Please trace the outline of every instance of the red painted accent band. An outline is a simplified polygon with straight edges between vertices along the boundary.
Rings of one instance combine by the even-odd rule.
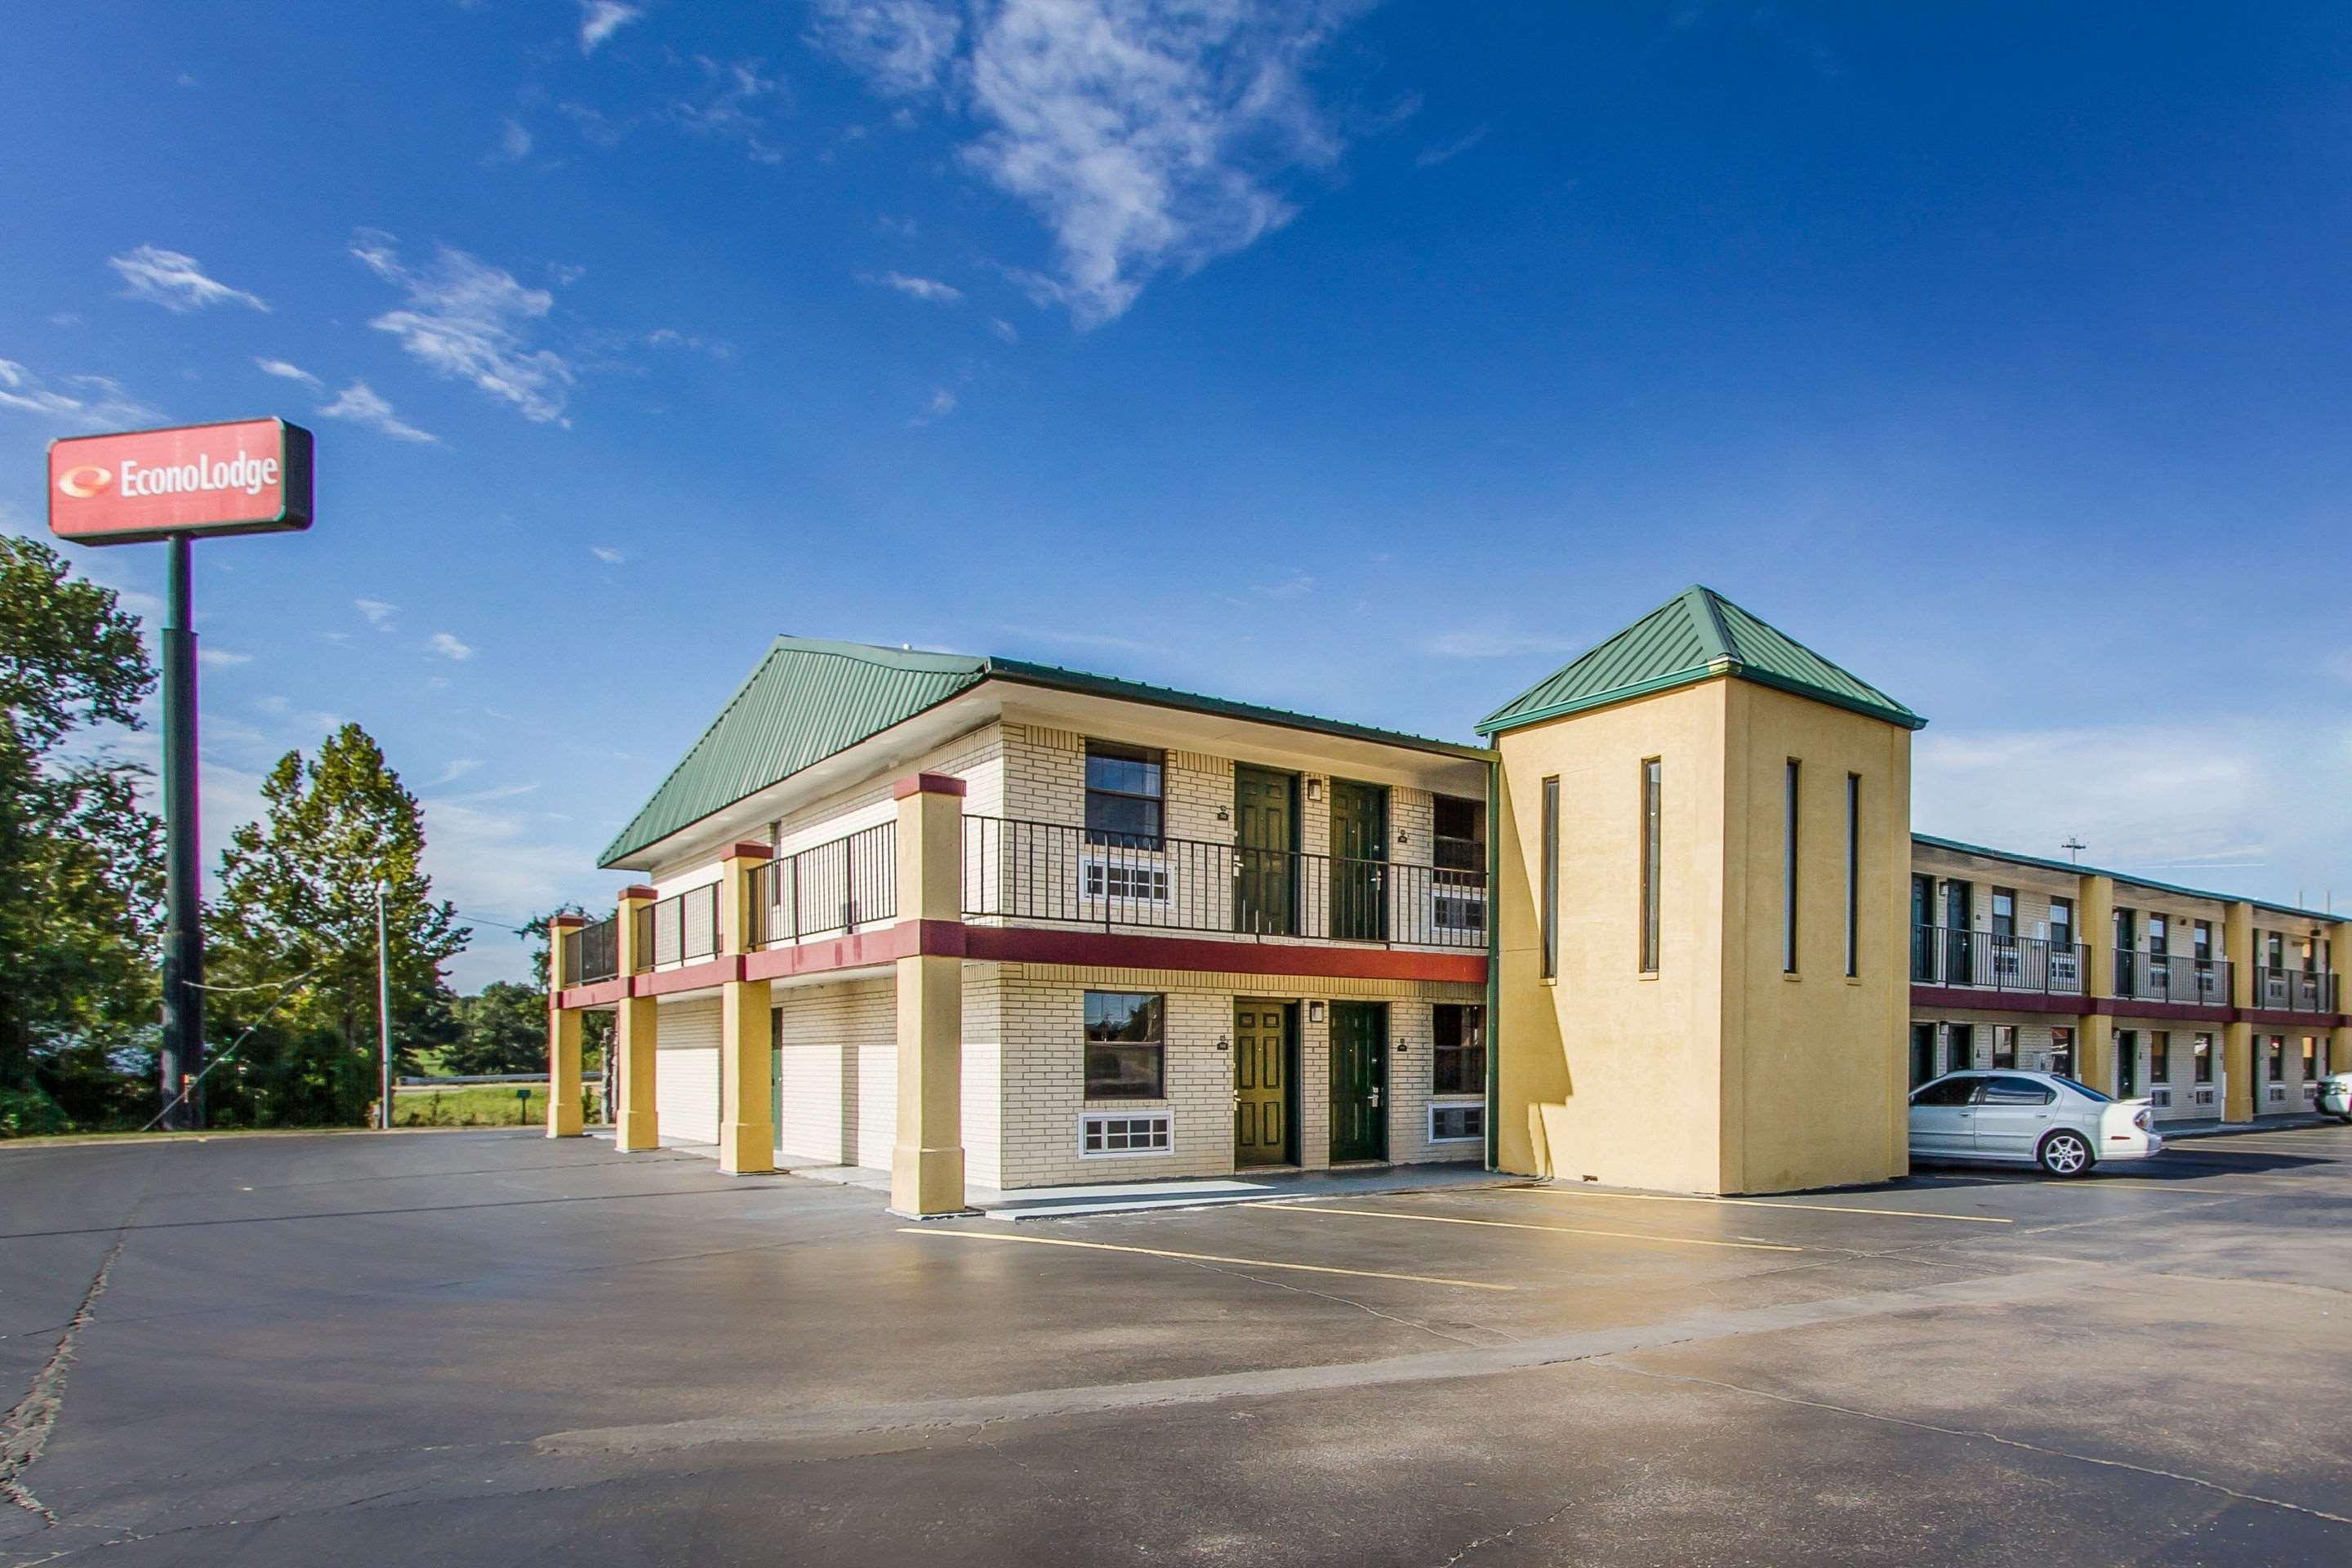
[[[2116,998],[2092,998],[2083,1011],[2095,1016],[2148,1019],[2153,1021],[2227,1024],[2239,1021],[2240,1014],[2231,1006],[2191,1004],[2179,1004]]]
[[[967,782],[957,776],[933,773],[921,773],[898,781],[893,785],[894,799],[904,799],[919,794],[939,794],[962,796],[967,794]]]
[[[635,975],[631,981],[631,994],[637,997],[655,996],[711,987],[744,978],[742,955],[726,955],[677,969]]]
[[[745,956],[743,976],[746,981],[770,980],[885,964],[918,952],[923,922],[905,922],[796,945],[767,949]]]
[[[763,861],[772,858],[773,850],[771,846],[755,841],[738,841],[729,848],[721,859],[751,859]]]
[[[553,1005],[566,1010],[611,1005],[625,998],[628,994],[628,983],[620,977],[588,985],[572,988],[554,994]]]
[[[657,889],[648,886],[637,885],[622,889],[616,896],[618,901],[628,901],[635,900],[652,901],[658,899]]]
[[[588,923],[584,916],[568,913],[555,915],[550,919],[550,930],[571,930],[583,927]]]
[[[2277,1029],[2331,1029],[2347,1026],[2347,1016],[2300,1013],[2276,1009],[2242,1009],[2237,1012],[2236,1020]]]
[[[1913,984],[1910,996],[1914,1008],[2067,1015],[2079,1015],[2088,1010],[2087,998],[2012,991],[1987,991]]]
[[[1433,952],[1379,948],[1328,947],[1018,928],[966,926],[964,956],[977,960],[1343,978],[1447,982],[1484,985],[1488,972],[1486,954]]]

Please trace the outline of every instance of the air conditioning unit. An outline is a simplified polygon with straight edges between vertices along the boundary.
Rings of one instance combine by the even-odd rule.
[[[2273,1104],[2284,1104],[2286,1098],[2286,1089],[2284,1085],[2272,1084],[2267,1087],[2267,1102]]]
[[[2192,1091],[2191,1103],[2197,1107],[2210,1108],[2216,1104],[2216,1090],[2210,1086],[2195,1088]]]
[[[2013,946],[1997,944],[1992,951],[1993,966],[1997,976],[2004,982],[2014,982],[2019,978],[2022,968],[2021,952]]]
[[[2079,989],[2079,960],[2074,953],[2062,954],[2054,952],[2048,959],[2048,972],[2049,983],[2053,989]]]
[[[2158,1086],[2151,1089],[2149,1098],[2153,1109],[2165,1110],[2171,1109],[2173,1102],[2172,1091],[2169,1087]]]

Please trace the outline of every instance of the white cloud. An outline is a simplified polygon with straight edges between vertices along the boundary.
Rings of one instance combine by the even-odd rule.
[[[609,565],[616,565],[624,563],[627,558],[625,552],[616,548],[600,545],[589,546],[591,555],[599,561]]]
[[[1423,651],[1436,657],[1467,658],[1495,658],[1534,653],[1567,653],[1578,646],[1573,640],[1547,636],[1468,629],[1460,629],[1436,634],[1423,640]]]
[[[485,161],[493,163],[518,163],[529,156],[533,149],[533,139],[529,130],[514,119],[503,119],[498,145]]]
[[[916,427],[926,426],[951,414],[958,405],[958,398],[951,390],[945,388],[935,389],[923,412],[908,421],[909,425]]]
[[[1295,208],[1272,184],[1287,169],[1329,165],[1339,148],[1307,88],[1304,72],[1321,45],[1361,7],[1361,0],[1007,0],[980,12],[967,34],[949,0],[821,0],[814,39],[864,73],[880,93],[936,101],[981,128],[961,152],[971,168],[1038,213],[1054,237],[1056,275],[1024,275],[1033,294],[1066,306],[1082,328],[1110,321],[1129,307],[1151,277],[1171,267],[1184,271],[1245,247],[1292,217]]]
[[[126,280],[126,296],[154,303],[175,312],[193,311],[218,304],[237,303],[266,313],[270,308],[255,294],[226,285],[205,275],[194,258],[146,244],[109,259],[109,265]]]
[[[198,662],[205,667],[221,668],[231,668],[251,663],[254,655],[216,647],[200,647]]]
[[[351,252],[381,278],[405,291],[406,306],[374,318],[371,326],[394,335],[407,352],[445,376],[468,381],[490,395],[513,404],[529,420],[560,423],[575,373],[568,361],[552,351],[530,347],[523,331],[551,310],[554,298],[546,290],[525,288],[509,273],[450,247],[441,246],[430,266],[413,269],[401,261],[391,236],[363,229],[354,238]]]
[[[322,390],[323,384],[319,377],[284,360],[256,357],[253,362],[257,368],[268,374],[298,382],[315,390]]]
[[[581,21],[579,31],[579,45],[583,55],[592,53],[623,26],[643,16],[642,7],[621,3],[617,0],[580,0]]]
[[[437,436],[400,420],[391,405],[362,381],[354,379],[331,403],[317,407],[319,416],[351,422],[396,439],[426,443],[437,442]]]
[[[483,764],[480,760],[472,758],[455,758],[446,763],[442,773],[425,787],[431,788],[452,783],[478,770]]]
[[[475,649],[446,631],[433,633],[426,645],[427,650],[453,660],[460,661],[471,658]]]
[[[862,280],[874,285],[892,289],[910,298],[930,303],[953,304],[963,298],[961,289],[940,280],[892,271],[877,275],[865,275]]]
[[[645,335],[644,342],[650,347],[678,347],[706,353],[712,359],[722,360],[731,358],[735,351],[731,343],[724,340],[708,338],[700,334],[686,333],[671,328],[659,328]]]
[[[698,55],[693,60],[705,78],[699,96],[676,100],[670,115],[681,126],[707,136],[740,142],[752,160],[769,164],[782,162],[784,153],[768,140],[768,121],[763,110],[770,106],[781,107],[785,100],[781,80],[761,74],[761,61],[755,58],[724,62]]]
[[[889,93],[910,94],[934,88],[955,49],[962,25],[954,9],[929,0],[815,0],[811,40],[847,62]]]
[[[1314,590],[1315,579],[1302,573],[1293,573],[1289,577],[1279,582],[1255,585],[1252,591],[1263,596],[1281,600],[1287,600],[1305,597]]]
[[[164,418],[158,411],[132,397],[110,378],[87,374],[68,375],[52,384],[20,363],[0,359],[0,407],[43,416],[61,423],[94,429],[154,424]]]
[[[1484,124],[1454,141],[1424,148],[1415,158],[1416,167],[1426,168],[1444,163],[1474,148],[1486,137],[1492,126],[1488,124]]]
[[[1008,344],[1017,343],[1019,340],[1018,331],[1011,322],[1002,318],[992,318],[990,321],[991,330],[1000,340]]]
[[[399,607],[389,603],[373,598],[362,597],[354,600],[353,604],[372,626],[381,630],[392,630],[391,617]]]

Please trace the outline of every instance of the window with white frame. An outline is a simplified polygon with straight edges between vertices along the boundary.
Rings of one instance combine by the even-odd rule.
[[[1484,1105],[1480,1103],[1456,1104],[1432,1103],[1428,1108],[1429,1119],[1428,1141],[1433,1143],[1477,1141],[1484,1138]]]
[[[1172,1152],[1172,1117],[1166,1111],[1129,1114],[1087,1112],[1080,1115],[1080,1156],[1088,1158],[1133,1156],[1167,1153]]]
[[[1085,1040],[1085,1094],[1087,1099],[1161,1099],[1165,1093],[1165,999],[1162,994],[1086,991],[1084,994]]]

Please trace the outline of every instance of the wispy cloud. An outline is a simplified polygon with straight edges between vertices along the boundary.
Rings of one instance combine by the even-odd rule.
[[[643,16],[643,7],[621,3],[617,0],[580,0],[579,46],[583,55],[592,53],[622,27]]]
[[[126,281],[126,296],[154,303],[175,312],[187,312],[222,304],[239,304],[264,313],[270,309],[258,296],[220,282],[205,275],[198,262],[188,255],[144,244],[128,252],[109,258],[109,265]]]
[[[1254,585],[1252,591],[1260,596],[1279,600],[1291,600],[1304,597],[1312,593],[1315,585],[1315,578],[1302,573],[1293,573],[1290,576],[1276,583]]]
[[[683,331],[669,328],[659,328],[645,335],[644,342],[649,347],[677,347],[705,353],[714,360],[724,360],[733,357],[734,346],[727,341]]]
[[[330,403],[317,408],[319,416],[347,421],[399,440],[425,443],[437,442],[437,436],[403,421],[386,400],[373,391],[364,381],[353,380]]]
[[[962,290],[940,280],[891,271],[877,275],[862,275],[862,280],[873,285],[891,289],[910,298],[930,303],[953,304],[963,299]]]
[[[1579,646],[1573,639],[1543,635],[1462,628],[1435,634],[1423,640],[1422,650],[1434,657],[1462,658],[1496,658],[1528,654],[1568,653]]]
[[[425,787],[436,787],[455,782],[479,770],[483,764],[479,759],[460,757],[449,761],[439,776],[430,782]]]
[[[92,428],[155,423],[163,417],[158,411],[132,397],[110,377],[88,374],[65,375],[53,384],[16,362],[0,359],[0,407],[35,415],[71,426]]]
[[[252,662],[254,655],[219,647],[205,647],[199,650],[199,661],[202,666],[218,668],[233,668]]]
[[[1064,305],[1082,328],[1110,321],[1129,307],[1153,276],[1171,268],[1186,271],[1249,245],[1295,215],[1275,183],[1287,171],[1331,164],[1339,148],[1306,83],[1306,68],[1329,37],[1362,7],[1360,0],[1269,0],[1252,5],[1157,0],[1009,0],[977,11],[969,29],[950,0],[819,0],[813,40],[857,69],[884,95],[937,105],[979,127],[961,153],[969,167],[1039,214],[1054,237],[1055,271],[1024,276],[1034,295]]]
[[[323,384],[319,377],[285,360],[257,357],[252,361],[257,369],[269,375],[297,382],[315,390],[323,390]]]
[[[353,605],[372,626],[381,630],[391,630],[393,626],[392,618],[399,606],[378,599],[362,597],[353,600]]]
[[[520,163],[530,155],[534,146],[534,140],[530,131],[517,121],[509,118],[502,121],[499,142],[484,159],[485,163],[497,164]]]
[[[609,565],[618,565],[625,563],[627,556],[623,551],[610,546],[592,545],[589,549],[590,553],[598,561]]]
[[[371,326],[394,336],[408,353],[445,376],[471,382],[482,391],[512,404],[529,420],[563,424],[564,405],[575,378],[572,363],[553,351],[531,347],[524,332],[553,308],[550,291],[523,287],[510,273],[445,245],[428,266],[412,268],[400,259],[393,236],[363,229],[354,237],[351,253],[379,277],[404,291],[405,305],[372,320]]]
[[[1424,148],[1414,159],[1417,167],[1427,168],[1446,163],[1476,146],[1489,134],[1491,124],[1483,124],[1456,140]]]
[[[672,104],[671,116],[681,127],[706,136],[740,142],[752,160],[765,163],[781,163],[786,154],[771,139],[769,112],[784,105],[784,90],[781,79],[763,74],[762,62],[755,58],[726,62],[698,55],[692,61],[703,79],[698,91]]]
[[[942,387],[935,390],[922,413],[908,421],[911,426],[919,427],[935,422],[954,412],[958,405],[958,396],[950,389]]]
[[[1008,344],[1018,343],[1020,334],[1011,322],[1002,318],[992,318],[990,321],[991,331],[1003,342]]]
[[[474,649],[449,632],[439,631],[433,634],[426,643],[426,650],[457,662],[473,658]]]

